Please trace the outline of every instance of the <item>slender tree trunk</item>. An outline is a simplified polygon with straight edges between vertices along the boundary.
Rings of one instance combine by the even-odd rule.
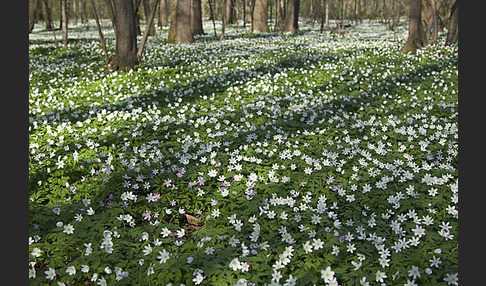
[[[112,2],[112,0],[105,0],[106,5],[107,4],[110,15],[112,22],[113,28],[116,36],[118,33],[117,31],[118,29],[116,25],[117,25],[116,13],[115,9],[115,5],[113,5],[117,2]]]
[[[227,25],[234,24],[235,22],[234,4],[234,0],[226,0],[225,3],[224,8],[225,6],[225,24]]]
[[[151,10],[150,4],[148,0],[142,0],[143,7],[144,11],[146,25],[149,21],[149,20],[151,13],[152,8]],[[155,29],[155,25],[152,23],[151,27],[150,25],[149,34],[150,36],[154,36],[156,34]]]
[[[208,0],[208,2],[210,13],[210,17],[212,21],[214,33],[215,38],[217,38],[217,33],[216,29],[215,20],[214,10],[213,3],[215,0]]]
[[[191,25],[191,0],[176,0],[176,6],[174,10],[173,17],[171,17],[171,25],[170,30],[173,29],[172,36],[169,30],[169,43],[184,44],[189,44],[193,42],[193,37]]]
[[[255,0],[253,15],[254,29],[255,32],[269,32],[268,21],[267,14],[268,16],[268,0]]]
[[[135,0],[135,2],[133,5],[135,13],[134,15],[135,23],[135,27],[137,35],[137,36],[142,34],[141,30],[140,21],[139,7],[140,7],[141,0]],[[116,1],[118,0],[114,0],[112,1]]]
[[[225,6],[226,8],[226,2],[229,0],[223,0],[222,13],[222,30],[220,36],[220,40],[223,40],[224,38],[226,22],[226,11]]]
[[[140,62],[142,58],[145,45],[147,40],[150,33],[150,30],[153,26],[155,15],[157,12],[158,5],[160,1],[156,0],[154,0],[154,5],[150,11],[151,11],[147,20],[146,27],[144,34],[139,47],[137,51],[137,58],[139,62]]]
[[[298,32],[298,22],[299,12],[300,0],[289,0],[287,5],[287,9],[285,27],[284,31],[287,32],[294,34]]]
[[[202,17],[202,13],[201,0],[192,0],[191,23],[192,27],[192,31],[193,35],[200,35],[204,34],[203,28]]]
[[[254,26],[255,18],[254,20],[255,16],[254,18],[255,2],[257,0],[250,0],[251,5],[250,9],[251,21],[251,31],[253,34],[254,30]]]
[[[97,15],[97,10],[95,5],[94,0],[91,0],[91,4],[92,6],[93,12],[97,26],[98,31],[102,48],[105,56],[105,62],[107,66],[109,63],[109,58],[108,54],[104,37],[99,20],[98,13]]]
[[[160,0],[159,15],[159,26],[162,27],[166,27],[168,26],[169,8],[169,4],[167,0]]]
[[[79,2],[76,0],[72,0],[71,2],[72,4],[73,24],[75,27],[78,23],[78,10],[79,10],[78,6]]]
[[[425,36],[422,24],[421,17],[421,6],[422,8],[421,0],[409,0],[408,15],[409,13],[409,23],[408,38],[405,44],[400,51],[407,52],[416,50],[422,48],[425,44]]]
[[[40,0],[30,0],[29,3],[29,32],[30,34],[33,30],[36,22],[37,22],[37,18],[38,10],[40,7]]]
[[[138,63],[137,52],[137,36],[135,24],[135,19],[134,15],[135,11],[132,0],[116,0],[114,7],[114,17],[116,20],[116,53],[110,63],[111,68],[117,70],[117,69],[124,70],[133,68]]]
[[[446,43],[447,45],[451,45],[457,42],[458,40],[458,12],[457,1],[455,1],[452,7],[451,11],[451,15],[449,19],[448,31],[446,39]]]
[[[42,3],[43,4],[42,6],[44,13],[44,17],[46,28],[46,30],[51,31],[53,30],[52,21],[51,11],[48,2],[48,0],[43,0]]]
[[[330,0],[325,0],[325,29],[328,30],[329,30],[329,4]]]
[[[62,0],[62,5],[61,9],[62,17],[62,38],[63,44],[66,48],[68,44],[68,24],[67,5],[67,0]]]

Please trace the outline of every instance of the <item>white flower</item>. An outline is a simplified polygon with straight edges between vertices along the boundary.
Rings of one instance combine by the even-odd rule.
[[[36,249],[35,247],[31,253],[32,256],[37,257],[41,256],[41,251],[40,249],[36,247]]]
[[[376,273],[376,281],[379,282],[384,282],[384,278],[388,278],[387,277],[385,272],[382,272],[378,270]]]
[[[159,251],[159,256],[157,256],[157,260],[158,258],[159,260],[160,265],[162,263],[166,263],[169,258],[170,257],[169,252],[168,252],[164,249],[161,251]]]
[[[46,275],[46,279],[51,280],[53,280],[56,275],[55,270],[56,269],[50,268],[48,270],[44,272]]]
[[[321,270],[321,278],[327,283],[332,280],[333,277],[334,279],[334,274],[335,274],[331,269],[329,265],[325,270]]]
[[[446,281],[448,285],[458,285],[458,273],[454,273],[456,274],[447,274],[445,278],[444,277],[444,281]]]
[[[149,244],[145,246],[143,252],[145,256],[151,254],[152,252],[152,246],[151,248],[150,244]]]
[[[31,267],[33,268],[29,268],[29,279],[35,279],[36,277],[36,272],[35,268]]]
[[[205,278],[201,273],[197,273],[195,277],[192,281],[196,284],[194,285],[199,285],[204,279]]]
[[[89,266],[87,265],[81,265],[81,272],[86,273],[90,272],[89,271]]]
[[[72,276],[73,275],[75,275],[76,271],[75,267],[74,266],[70,266],[66,269],[66,273],[67,273]]]
[[[229,266],[233,271],[237,271],[237,270],[241,269],[241,264],[238,258],[234,258],[230,263]]]
[[[67,234],[72,234],[74,231],[74,227],[70,224],[66,225],[65,224],[63,232]]]

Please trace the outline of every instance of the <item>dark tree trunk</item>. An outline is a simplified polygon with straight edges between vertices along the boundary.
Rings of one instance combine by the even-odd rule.
[[[95,5],[94,0],[91,0],[91,4],[97,27],[100,39],[100,41],[105,57],[105,62],[107,66],[109,63],[109,58],[108,54],[104,37],[99,20],[98,13],[97,15],[97,10]]]
[[[169,14],[169,4],[167,0],[160,0],[159,15],[159,19],[158,24],[159,22],[159,27],[167,27],[169,22],[168,20]]]
[[[42,7],[44,12],[44,17],[46,28],[46,30],[51,31],[53,30],[52,21],[51,11],[49,6],[48,4],[48,0],[43,0],[42,3],[43,3]]]
[[[225,24],[227,25],[234,24],[235,22],[236,15],[235,14],[235,10],[234,8],[235,4],[234,0],[226,0],[225,3]]]
[[[78,7],[79,2],[77,0],[73,0],[71,1],[72,5],[73,15],[72,14],[73,21],[73,25],[75,25],[75,27],[78,23],[78,17],[79,5]]]
[[[325,29],[328,30],[329,30],[329,4],[330,0],[325,0]]]
[[[193,39],[192,31],[191,26],[191,0],[176,0],[176,8],[173,14],[172,13],[170,30],[172,30],[172,35],[169,30],[168,43],[184,44],[188,44],[192,43]]]
[[[421,0],[409,0],[408,15],[409,13],[409,21],[408,38],[405,44],[400,51],[407,52],[416,50],[422,48],[425,44],[425,35],[422,24],[421,17]]]
[[[137,52],[137,38],[134,15],[135,11],[132,0],[116,0],[114,7],[114,17],[116,20],[115,26],[117,27],[116,32],[116,53],[110,63],[111,68],[115,70],[119,69],[124,70],[133,68],[138,63]]]
[[[35,24],[36,23],[38,19],[37,18],[38,11],[40,7],[40,0],[30,0],[29,3],[29,33],[31,33],[33,31]]]
[[[150,12],[149,17],[147,20],[146,28],[139,47],[137,53],[137,57],[138,61],[141,61],[143,54],[144,48],[150,32],[151,27],[153,27],[154,22],[155,14],[157,14],[157,10],[159,2],[158,0],[154,0],[154,5],[151,10],[151,14]]]
[[[202,13],[201,0],[192,0],[191,21],[192,31],[193,35],[200,35],[204,34],[203,28],[202,17]]]
[[[224,39],[226,22],[225,20],[226,16],[226,11],[225,6],[226,8],[226,2],[229,0],[223,0],[222,13],[222,29],[220,37],[220,40],[222,40]]]
[[[458,12],[457,1],[455,1],[453,6],[451,10],[451,15],[449,20],[448,31],[446,39],[446,44],[449,45],[456,43],[458,40]]]
[[[135,0],[135,3],[133,3],[134,11],[135,11],[134,15],[135,23],[135,27],[137,36],[142,34],[141,30],[140,21],[139,7],[140,7],[141,0]],[[118,1],[116,0],[115,0],[113,1]]]
[[[214,7],[213,2],[214,4],[214,0],[208,0],[208,4],[210,12],[210,18],[212,22],[213,26],[214,34],[215,38],[217,38],[217,34],[215,22]]]
[[[62,16],[62,41],[64,46],[66,47],[68,44],[68,25],[67,4],[67,0],[62,0],[61,12]]]
[[[255,32],[269,32],[268,21],[267,17],[268,13],[268,0],[255,0],[253,15],[254,28],[253,28]]]
[[[88,19],[86,7],[86,0],[81,0],[80,10],[81,22],[84,24],[88,24]]]
[[[148,24],[151,13],[151,8],[148,0],[142,0],[143,7],[144,11],[146,25]],[[152,23],[151,27],[150,25],[149,34],[150,36],[154,36],[155,34],[155,25]]]
[[[287,14],[285,26],[285,32],[289,32],[293,34],[297,33],[299,28],[298,27],[299,8],[300,4],[300,0],[289,0],[287,6]]]

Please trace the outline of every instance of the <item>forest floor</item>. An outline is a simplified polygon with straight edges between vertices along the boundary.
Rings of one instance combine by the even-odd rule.
[[[192,45],[167,45],[167,28],[148,41],[142,63],[130,72],[107,72],[94,23],[87,32],[81,24],[69,30],[70,46],[63,48],[59,32],[48,32],[38,26],[29,37],[29,275],[31,285],[409,285],[457,285],[458,259],[458,169],[458,67],[457,46],[444,46],[444,34],[438,43],[408,55],[398,52],[408,34],[406,24],[401,26],[396,38],[383,24],[367,21],[349,28],[344,38],[319,33],[319,26],[301,25],[302,31],[297,36],[249,33],[249,27],[227,26],[225,41],[215,40],[211,22],[205,24],[206,35],[196,37]],[[103,24],[109,52],[114,53],[113,32],[107,22]]]

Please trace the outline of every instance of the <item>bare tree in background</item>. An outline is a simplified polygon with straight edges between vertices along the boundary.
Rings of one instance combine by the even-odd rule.
[[[288,0],[287,8],[287,12],[284,32],[289,32],[293,34],[297,33],[299,28],[298,25],[299,10],[300,4],[300,0]]]
[[[112,58],[110,62],[110,68],[114,70],[124,70],[132,68],[138,63],[137,50],[137,37],[135,19],[135,9],[132,0],[113,0],[108,0],[113,8],[114,13],[113,17],[115,20],[116,53]]]
[[[160,0],[159,8],[159,12],[158,23],[159,27],[167,27],[169,22],[168,20],[169,14],[169,5],[168,0]]]
[[[67,4],[67,0],[62,0],[61,4],[61,8],[62,26],[62,41],[64,46],[66,47],[68,44],[68,23]]]
[[[425,35],[422,24],[421,17],[421,10],[422,0],[409,0],[408,6],[409,22],[408,27],[409,25],[408,32],[408,38],[405,44],[400,51],[407,52],[414,51],[421,48],[425,46]]]
[[[188,44],[193,42],[193,37],[191,25],[191,0],[176,0],[176,7],[175,11],[172,15],[171,20],[169,31],[168,42],[170,43],[183,44]]]
[[[201,0],[190,0],[192,1],[191,20],[192,31],[193,35],[200,35],[204,34],[203,28],[202,17],[202,11]]]
[[[269,32],[268,21],[268,0],[255,0],[254,8],[253,13],[253,19],[254,25],[253,30],[256,32]]]
[[[42,5],[44,17],[45,24],[46,30],[51,31],[53,31],[51,10],[49,6],[48,0],[42,0]]]
[[[457,1],[455,1],[451,9],[451,14],[449,19],[448,34],[447,32],[446,43],[448,45],[456,43],[458,40],[458,12]]]
[[[151,8],[148,0],[142,0],[143,7],[144,11],[146,25],[149,21],[149,20],[151,13]],[[155,29],[155,25],[152,23],[151,27],[150,25],[149,34],[150,36],[154,36],[156,33]]]

